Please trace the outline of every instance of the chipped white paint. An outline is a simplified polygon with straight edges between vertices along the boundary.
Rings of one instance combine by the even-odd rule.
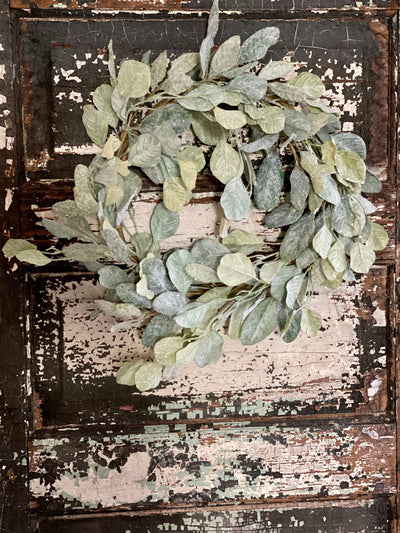
[[[1,64],[0,65],[0,79],[4,79],[6,71],[5,69],[5,65]]]
[[[93,144],[88,144],[77,146],[71,146],[65,145],[59,146],[54,148],[54,152],[57,154],[68,154],[72,153],[80,155],[87,155],[101,153],[101,148],[100,148]]]
[[[0,94],[0,105],[1,105],[7,102],[7,99],[5,95]]]
[[[82,103],[83,99],[81,93],[75,91],[71,91],[68,93],[64,92],[60,92],[54,97],[61,101],[62,100],[66,99],[74,101],[77,103]]]
[[[11,189],[6,189],[5,204],[5,211],[8,211],[12,203],[15,188],[9,188]]]
[[[371,382],[367,392],[369,400],[370,399],[372,399],[380,390],[383,381],[381,377],[378,377]]]
[[[67,81],[74,81],[78,83],[82,83],[82,79],[77,76],[72,76],[72,75],[75,71],[71,69],[72,70],[66,70],[62,68],[61,69],[61,73]]]

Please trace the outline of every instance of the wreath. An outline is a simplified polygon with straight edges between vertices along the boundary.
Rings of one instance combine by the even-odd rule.
[[[272,333],[277,325],[285,342],[292,342],[301,331],[315,337],[321,326],[321,316],[308,306],[314,290],[322,285],[332,289],[355,279],[354,273],[367,273],[375,260],[375,251],[385,249],[389,238],[383,228],[368,218],[375,208],[362,194],[380,192],[380,180],[365,168],[366,147],[364,141],[354,133],[342,132],[338,115],[323,97],[324,85],[320,78],[311,72],[296,72],[290,61],[259,62],[279,39],[279,28],[265,26],[242,43],[237,35],[214,47],[219,21],[217,0],[210,11],[207,34],[198,53],[186,53],[170,61],[166,50],[151,62],[149,52],[140,60],[124,60],[117,71],[111,41],[109,45],[110,84],[102,84],[93,92],[93,104],[83,107],[83,123],[90,138],[101,150],[87,167],[79,163],[75,169],[74,199],[55,203],[52,207],[55,219],[42,219],[42,225],[56,238],[74,241],[59,248],[53,246],[42,252],[33,244],[21,239],[10,239],[3,248],[4,255],[39,266],[65,259],[83,264],[90,271],[97,272],[100,283],[106,290],[104,299],[96,301],[98,312],[116,317],[119,330],[146,325],[141,338],[143,345],[155,347],[152,360],[140,358],[122,365],[117,374],[117,382],[145,391],[172,377],[193,360],[201,367],[219,361],[223,347],[222,329],[246,346],[257,343]],[[225,186],[220,201],[223,213],[219,238],[201,238],[188,249],[179,248],[161,252],[160,242],[174,235],[179,225],[179,211],[190,202],[199,172],[210,173]],[[129,231],[135,224],[134,198],[138,197],[144,176],[163,188],[162,201],[155,205],[150,221],[150,232]],[[279,242],[266,242],[259,236],[240,229],[229,231],[230,223],[244,218],[253,205],[266,213],[265,226],[284,229]]]

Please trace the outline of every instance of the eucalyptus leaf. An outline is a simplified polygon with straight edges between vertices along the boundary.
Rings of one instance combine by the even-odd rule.
[[[305,173],[297,163],[290,174],[290,201],[293,207],[297,210],[303,210],[306,204],[309,193],[310,186],[309,179]]]
[[[366,147],[365,143],[362,138],[355,134],[350,132],[343,132],[336,134],[332,137],[333,141],[337,147],[341,150],[348,151],[356,152],[363,161],[366,157]]]
[[[301,308],[300,310],[294,311],[290,316],[282,332],[282,340],[287,343],[293,342],[297,337],[300,331],[300,327],[302,312]]]
[[[223,339],[216,331],[212,331],[207,335],[203,337],[198,339],[198,343],[194,358],[196,362],[199,367],[203,367],[207,365],[214,364],[219,360],[222,354]]]
[[[254,267],[250,259],[242,253],[234,253],[232,254],[228,254],[222,257],[217,269],[218,276],[221,282],[228,286],[236,286],[248,282],[256,277]]]
[[[118,75],[117,87],[120,94],[125,97],[136,98],[142,97],[149,91],[151,83],[151,77],[150,68],[144,63],[134,60],[125,60],[121,66]]]
[[[256,32],[243,42],[240,53],[239,64],[242,64],[261,59],[265,56],[269,48],[279,41],[280,33],[279,28],[275,27],[266,27]]]
[[[262,150],[269,151],[274,145],[278,139],[278,135],[265,135],[254,141],[242,146],[241,150],[247,153],[253,153]]]
[[[322,191],[318,193],[321,198],[334,205],[338,205],[341,201],[341,195],[340,195],[336,181],[332,177],[332,176],[328,174],[322,175],[323,189]]]
[[[307,247],[314,233],[315,223],[313,214],[305,214],[287,230],[286,234],[281,244],[280,252],[280,256],[282,260],[288,263],[296,259],[300,252]]]
[[[181,327],[171,318],[161,314],[159,314],[151,318],[144,331],[142,335],[141,341],[144,346],[154,346],[157,341],[165,337],[177,335],[181,332]]]
[[[310,136],[310,125],[306,115],[300,111],[296,111],[289,109],[284,109],[285,120],[284,133],[289,137],[293,138],[296,141],[302,141],[306,139]]]
[[[179,220],[180,222],[179,214],[166,208],[162,202],[155,206],[150,221],[150,227],[153,239],[153,240],[158,242],[167,239],[175,234],[179,226]]]
[[[266,216],[265,221],[266,226],[270,228],[276,228],[285,226],[290,225],[299,220],[303,213],[303,211],[294,209],[289,203],[285,202],[275,208]]]
[[[126,271],[114,265],[108,265],[110,266],[105,266],[98,271],[99,277],[99,281],[102,286],[108,289],[114,289],[121,283],[128,283],[128,276]]]
[[[207,302],[201,303],[195,302],[189,303],[183,311],[174,318],[175,322],[180,326],[187,328],[204,328],[209,320],[217,315],[217,309],[226,301],[221,298],[215,298]]]
[[[186,188],[180,177],[170,177],[165,180],[163,186],[163,200],[165,207],[171,211],[180,211],[184,206],[188,204],[191,198],[191,191]]]
[[[241,177],[237,176],[229,181],[229,182],[225,187],[221,197],[221,206],[224,212],[225,217],[229,220],[238,221],[245,217],[251,205],[250,196],[243,183]]]
[[[304,274],[300,274],[295,276],[288,281],[286,285],[286,304],[288,308],[293,309],[297,303],[298,298],[305,278]]]
[[[128,160],[130,165],[134,165],[140,167],[153,167],[159,163],[161,154],[161,144],[159,139],[154,134],[141,134],[136,143],[130,148]]]
[[[263,132],[267,134],[273,134],[278,133],[284,129],[285,123],[285,115],[282,109],[275,107],[271,106],[264,110],[264,115],[262,120],[257,121]]]
[[[119,119],[112,106],[111,102],[114,89],[112,86],[106,84],[102,84],[96,88],[93,94],[93,102],[95,106],[102,115],[105,120],[106,120],[107,124],[113,128],[117,128]]]
[[[368,194],[375,193],[379,193],[382,189],[382,184],[380,180],[371,172],[367,169],[365,182],[361,185],[361,191],[364,193]]]
[[[371,231],[368,239],[366,243],[369,248],[376,251],[380,251],[385,249],[389,241],[389,237],[387,233],[384,228],[380,225],[372,222],[371,227]]]
[[[186,161],[194,163],[197,172],[199,172],[204,168],[205,164],[205,158],[202,151],[199,147],[195,146],[187,146],[179,153],[177,157],[178,161]]]
[[[141,133],[152,133],[155,128],[167,122],[169,122],[177,135],[180,135],[189,129],[192,121],[192,116],[190,112],[176,103],[171,103],[161,108],[154,110],[143,119],[139,127]]]
[[[302,331],[309,337],[313,337],[317,335],[320,329],[322,324],[322,320],[321,315],[317,312],[303,307],[301,318],[300,326]]]
[[[305,93],[307,97],[313,100],[321,97],[325,90],[324,84],[318,76],[314,74],[307,72],[303,72],[289,81],[289,85],[295,87],[301,88]]]
[[[166,291],[173,290],[174,288],[171,282],[168,277],[166,268],[162,260],[157,258],[151,258],[142,261],[142,273],[146,276],[148,287],[156,295]]]
[[[259,77],[260,77],[268,81],[283,78],[294,72],[294,66],[290,62],[284,61],[270,61],[259,73]]]
[[[92,141],[99,147],[103,147],[106,141],[108,133],[108,124],[107,119],[103,116],[101,112],[96,109],[93,105],[84,105],[83,108],[83,112],[82,121],[86,130],[87,134]]]
[[[140,308],[151,309],[152,307],[152,301],[136,292],[135,284],[128,282],[123,282],[115,286],[115,290],[118,297],[123,303],[127,303],[132,304]]]
[[[237,110],[226,110],[219,107],[215,107],[214,110],[214,115],[217,122],[226,130],[237,129],[241,128],[246,125],[246,117],[241,111]]]
[[[197,283],[207,283],[205,284],[214,283],[218,283],[219,279],[215,270],[211,268],[206,265],[199,263],[189,263],[185,269],[186,273]]]
[[[219,23],[219,13],[218,0],[214,0],[211,8],[209,17],[208,21],[208,25],[206,38],[202,42],[200,48],[200,57],[201,69],[202,77],[205,78],[208,68],[211,53],[211,49],[213,46],[215,37],[218,31]]]
[[[285,83],[277,82],[271,82],[268,87],[271,91],[276,95],[283,100],[291,102],[300,102],[304,101],[307,97],[306,93],[302,88],[291,86]]]
[[[264,245],[264,240],[259,236],[240,229],[236,229],[231,232],[225,237],[222,240],[223,245],[227,247],[232,252],[239,252],[243,253],[247,255],[256,251],[259,251]]]
[[[184,294],[188,291],[194,279],[186,272],[186,266],[195,261],[190,252],[184,249],[177,249],[168,256],[166,263],[169,276],[176,289]]]
[[[216,270],[222,256],[229,254],[230,250],[215,239],[205,238],[195,242],[191,250],[191,253],[194,258],[196,262],[203,264],[211,268]]]
[[[340,240],[337,240],[331,247],[328,253],[327,257],[329,261],[333,267],[337,272],[342,272],[346,270],[347,266],[347,261],[346,257],[345,248],[343,244]]]
[[[228,40],[221,44],[212,57],[210,65],[209,76],[214,76],[223,72],[230,69],[238,64],[239,57],[240,53],[240,45],[241,41],[239,36],[235,35],[228,39]]]
[[[253,102],[257,102],[263,98],[267,90],[267,84],[266,80],[262,79],[255,75],[250,73],[244,72],[234,77],[227,85],[227,89],[233,91],[237,91],[241,93],[245,96],[246,100]]]
[[[56,221],[49,219],[42,219],[42,223],[45,228],[57,238],[64,238],[69,239],[79,237],[78,232]],[[9,242],[11,241],[6,241]]]
[[[147,362],[143,359],[138,359],[127,363],[123,363],[119,369],[116,374],[116,382],[121,385],[135,386],[135,377],[136,371]]]
[[[168,61],[167,51],[163,51],[154,61],[151,66],[150,70],[151,80],[151,89],[154,90],[157,86],[165,77],[169,60]]]
[[[135,374],[135,385],[141,392],[157,387],[161,381],[162,369],[162,364],[156,363],[147,362],[139,368]]]
[[[156,362],[162,365],[174,365],[176,361],[176,354],[183,346],[183,338],[180,336],[172,336],[170,337],[165,337],[157,341],[154,346],[154,358]]]
[[[328,254],[332,244],[334,241],[334,237],[329,229],[326,225],[323,225],[321,229],[317,232],[313,239],[313,247],[316,252],[325,259],[328,257]]]
[[[375,260],[375,254],[372,248],[370,248],[367,244],[363,244],[358,241],[353,244],[350,253],[350,266],[354,272],[362,273],[366,273],[369,271]]]
[[[221,182],[225,184],[242,173],[242,161],[239,154],[231,145],[224,141],[220,141],[214,148],[210,161],[210,169],[214,176],[218,178]]]
[[[279,204],[279,199],[283,185],[283,175],[282,164],[277,150],[270,150],[264,158],[257,173],[257,179],[254,188],[254,199],[257,207],[261,210],[270,210]]]
[[[221,141],[225,141],[228,135],[228,131],[222,127],[219,123],[212,120],[202,113],[192,112],[193,119],[192,120],[192,127],[195,134],[202,143],[213,146],[214,145]]]
[[[244,322],[241,330],[240,339],[243,345],[252,345],[261,341],[271,334],[275,327],[277,320],[277,306],[276,301],[272,298],[267,298],[262,301],[249,313]]]

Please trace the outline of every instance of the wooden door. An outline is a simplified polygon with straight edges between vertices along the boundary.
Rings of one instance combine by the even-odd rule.
[[[1,281],[2,350],[0,359],[1,393],[1,495],[0,528],[1,532],[88,533],[112,530],[116,533],[168,532],[397,532],[396,351],[396,293],[399,277],[395,243],[396,210],[398,6],[396,1],[289,0],[224,0],[220,41],[236,33],[244,37],[268,23],[281,29],[281,41],[269,53],[274,60],[290,54],[293,61],[323,77],[332,100],[343,113],[344,129],[362,134],[369,146],[368,164],[383,181],[376,217],[388,230],[391,242],[369,274],[333,293],[321,291],[318,303],[325,324],[317,339],[302,338],[289,346],[274,336],[251,349],[228,342],[222,362],[203,370],[194,366],[170,384],[143,395],[115,383],[115,370],[138,351],[135,334],[110,333],[111,320],[90,318],[92,299],[101,293],[92,276],[74,267],[30,269],[4,264]],[[158,52],[166,48],[176,54],[197,49],[205,33],[209,0],[186,1],[60,0],[11,0],[9,7],[3,0],[0,16],[0,162],[4,235],[21,236],[42,244],[48,237],[36,221],[57,200],[71,197],[73,167],[79,162],[90,162],[93,151],[81,123],[81,108],[98,82],[107,76],[106,45],[112,36],[118,58],[139,58],[148,49]],[[198,195],[186,211],[178,242],[188,244],[191,237],[213,234],[215,193],[204,180]],[[146,218],[146,206],[157,198],[157,189],[147,186],[138,208]]]

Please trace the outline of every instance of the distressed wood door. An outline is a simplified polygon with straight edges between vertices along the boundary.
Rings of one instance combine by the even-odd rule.
[[[245,348],[227,341],[222,362],[206,369],[190,368],[172,382],[144,395],[116,384],[113,376],[120,365],[138,353],[137,333],[110,333],[111,319],[90,317],[93,299],[102,294],[92,275],[66,265],[57,269],[27,269],[5,263],[1,273],[2,347],[0,360],[1,394],[1,532],[88,533],[112,530],[116,533],[168,532],[397,532],[396,351],[396,288],[400,276],[396,262],[397,97],[398,10],[397,1],[313,0],[224,0],[219,42],[237,33],[244,38],[266,24],[278,25],[282,39],[268,54],[272,59],[290,56],[295,63],[322,76],[332,101],[343,114],[344,129],[362,134],[369,146],[368,164],[384,182],[375,217],[388,230],[391,242],[369,274],[333,293],[321,290],[317,300],[325,325],[316,339],[301,338],[288,346],[275,335],[257,346]],[[149,48],[155,53],[167,49],[174,53],[197,50],[205,32],[209,0],[89,0],[34,0],[3,0],[0,16],[0,151],[3,233],[44,242],[49,238],[37,220],[56,200],[71,198],[73,167],[79,162],[89,162],[94,152],[81,123],[81,108],[97,85],[107,78],[106,44],[112,37],[118,58],[139,58]],[[204,178],[190,207],[185,209],[177,239],[184,246],[194,238],[213,234],[216,221],[218,190]],[[148,184],[136,207],[144,222],[160,191]],[[245,224],[262,234],[262,221],[256,216]]]

